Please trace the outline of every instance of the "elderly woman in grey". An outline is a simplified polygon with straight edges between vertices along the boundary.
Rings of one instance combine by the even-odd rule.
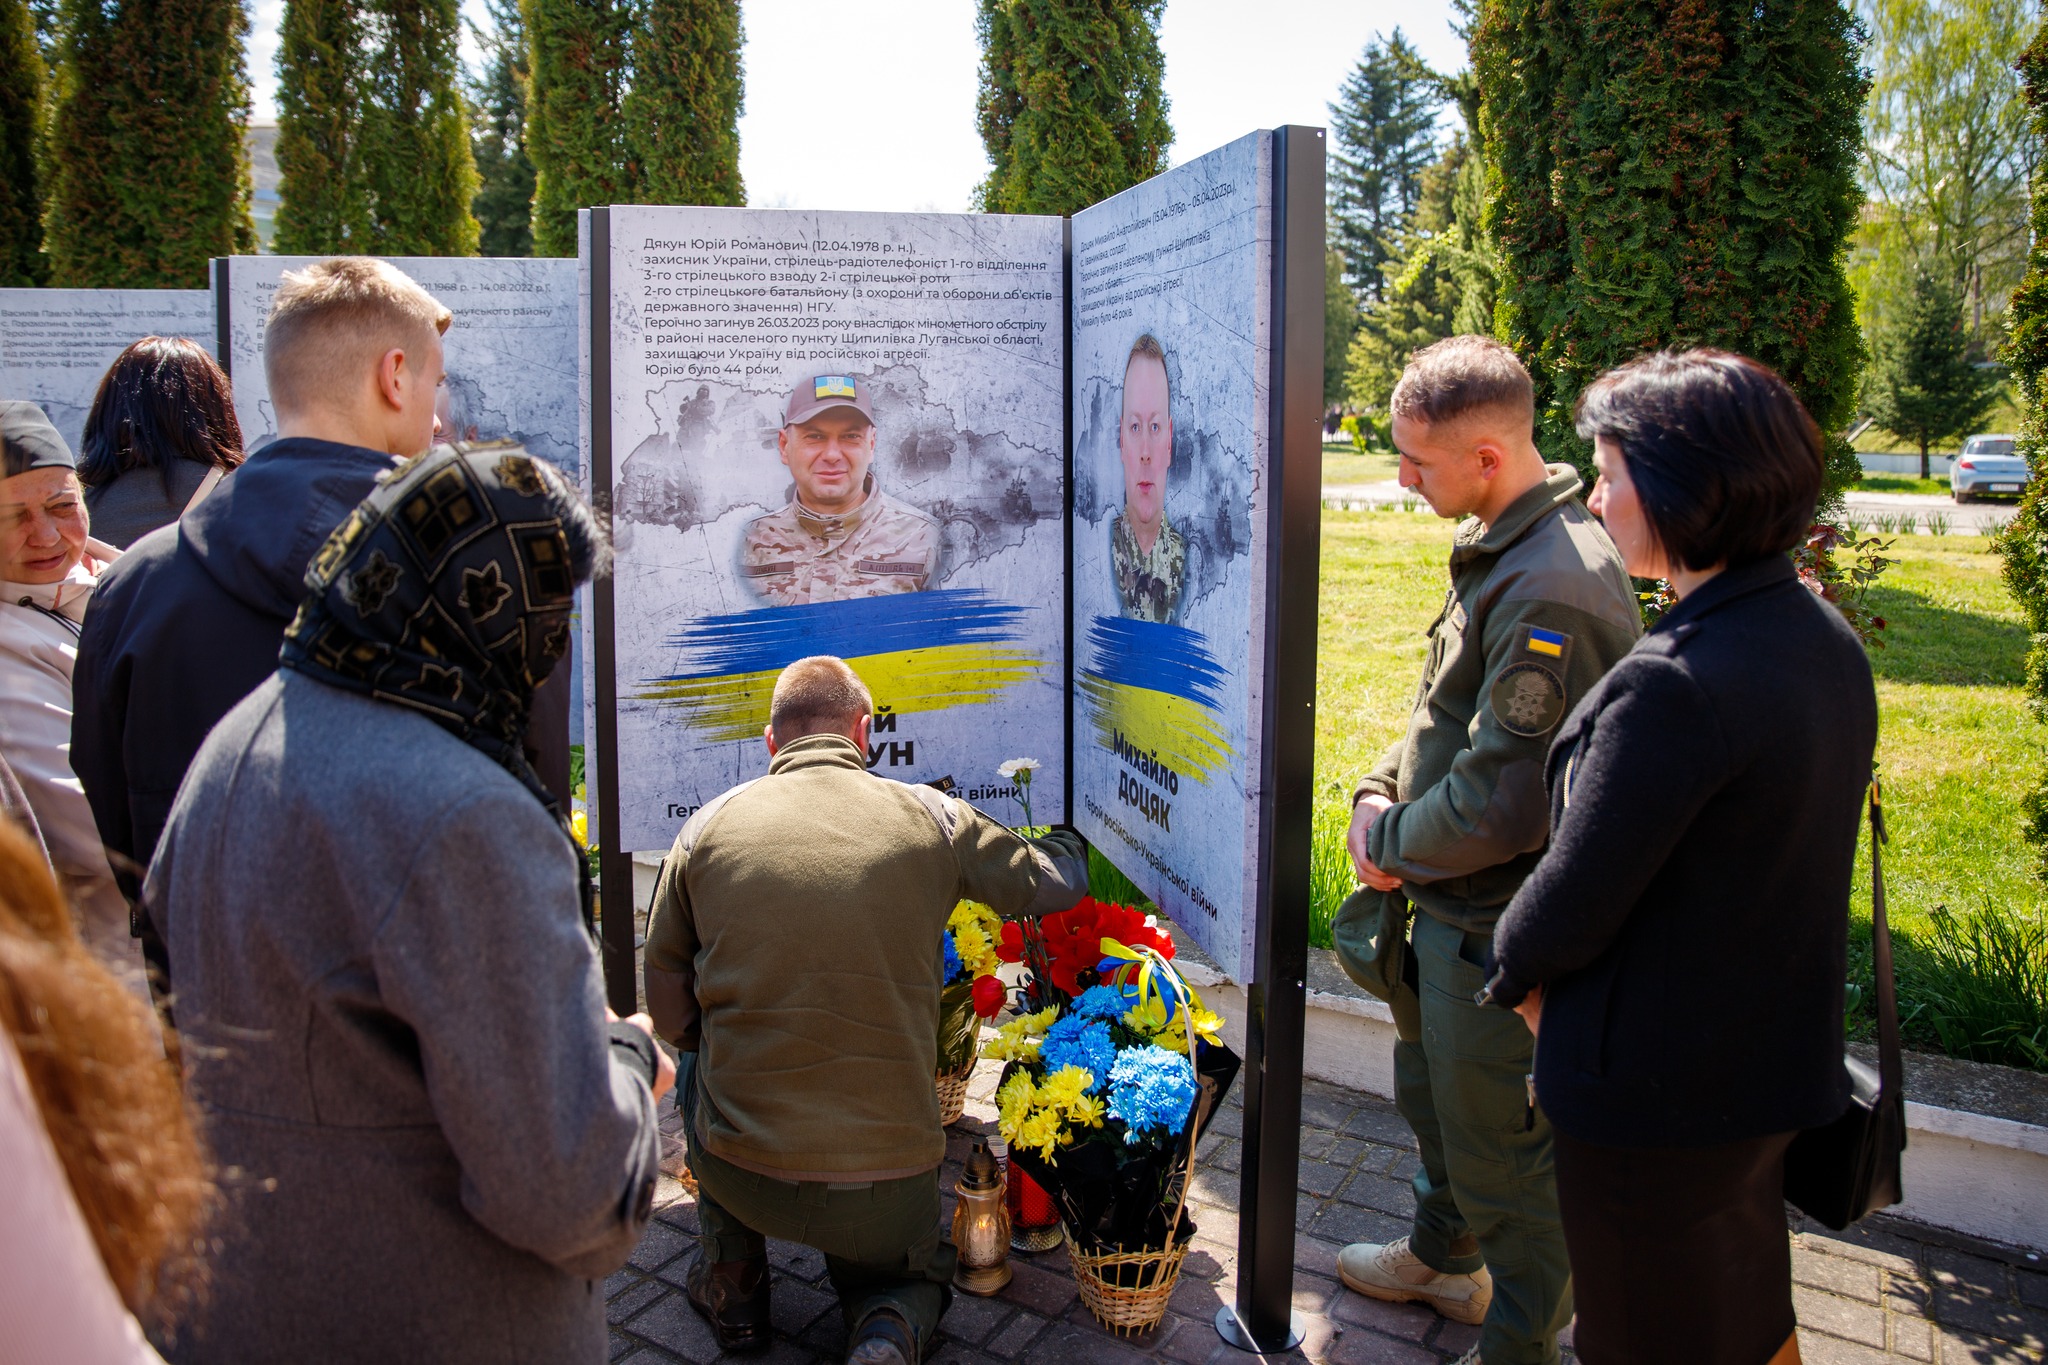
[[[71,450],[37,405],[21,401],[0,402],[0,448],[4,448],[4,477],[0,477],[0,754],[19,780],[79,923],[82,940],[109,969],[144,995],[141,954],[129,932],[127,903],[113,879],[90,806],[70,763],[72,679],[81,624],[99,575],[120,553],[89,536],[89,518]]]

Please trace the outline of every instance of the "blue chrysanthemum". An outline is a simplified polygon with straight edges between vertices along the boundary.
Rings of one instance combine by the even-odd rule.
[[[1117,1054],[1105,1023],[1070,1013],[1054,1023],[1048,1031],[1040,1048],[1040,1058],[1047,1072],[1051,1073],[1065,1066],[1075,1066],[1088,1071],[1093,1079],[1089,1092],[1098,1092],[1107,1081]]]
[[[1074,1001],[1072,1015],[1090,1019],[1111,1020],[1119,1019],[1131,1008],[1134,1001],[1126,995],[1124,988],[1111,985],[1098,985],[1090,988]]]
[[[964,975],[964,964],[958,953],[952,933],[948,930],[941,935],[943,950],[943,983],[952,984]]]
[[[1168,1136],[1181,1132],[1193,1107],[1197,1086],[1192,1065],[1186,1056],[1150,1044],[1117,1053],[1110,1075],[1108,1114],[1126,1124],[1126,1143],[1136,1143],[1156,1129]]]

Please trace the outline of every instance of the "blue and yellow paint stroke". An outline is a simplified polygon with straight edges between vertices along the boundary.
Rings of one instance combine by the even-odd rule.
[[[642,681],[634,697],[679,709],[686,724],[713,740],[752,740],[768,722],[773,686],[782,668],[800,658],[827,653],[845,659],[869,686],[878,706],[908,715],[993,702],[1007,689],[1039,673],[1045,661],[1021,644],[1027,608],[1002,602],[977,589],[955,589],[776,607],[699,618],[667,642],[684,653],[685,671]]]
[[[1204,783],[1233,756],[1222,723],[1221,689],[1228,672],[1208,651],[1203,635],[1184,626],[1097,615],[1087,629],[1087,662],[1076,683],[1088,708],[1098,744],[1115,751],[1119,737],[1130,748],[1153,756],[1176,772]]]

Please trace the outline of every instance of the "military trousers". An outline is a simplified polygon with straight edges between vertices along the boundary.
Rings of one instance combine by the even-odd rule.
[[[682,1053],[675,1088],[683,1115],[689,1168],[698,1183],[699,1247],[711,1262],[745,1260],[765,1255],[767,1237],[808,1245],[822,1253],[849,1332],[877,1310],[895,1311],[911,1326],[921,1349],[927,1347],[951,1298],[950,1282],[956,1265],[955,1249],[941,1241],[939,1171],[886,1181],[839,1183],[783,1181],[738,1167],[705,1150],[696,1137],[697,1091],[694,1053]]]
[[[1533,1040],[1521,1018],[1509,1010],[1475,1004],[1491,949],[1491,933],[1464,931],[1417,909],[1412,928],[1420,1001],[1420,1037],[1395,1044],[1396,1105],[1417,1136],[1421,1163],[1413,1181],[1417,1206],[1409,1245],[1424,1263],[1443,1273],[1474,1273],[1483,1263],[1493,1278],[1493,1299],[1482,1328],[1480,1346],[1483,1365],[1550,1365],[1560,1359],[1557,1336],[1572,1316],[1571,1282],[1554,1175],[1553,1136],[1548,1121],[1530,1102],[1527,1078],[1533,1070]]]

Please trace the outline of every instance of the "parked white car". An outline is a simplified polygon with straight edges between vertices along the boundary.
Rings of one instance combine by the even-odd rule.
[[[1950,477],[1953,500],[1960,505],[1986,495],[2019,495],[2029,478],[2026,461],[2015,453],[2015,437],[2008,434],[1979,434],[1968,437],[1951,467]]]

